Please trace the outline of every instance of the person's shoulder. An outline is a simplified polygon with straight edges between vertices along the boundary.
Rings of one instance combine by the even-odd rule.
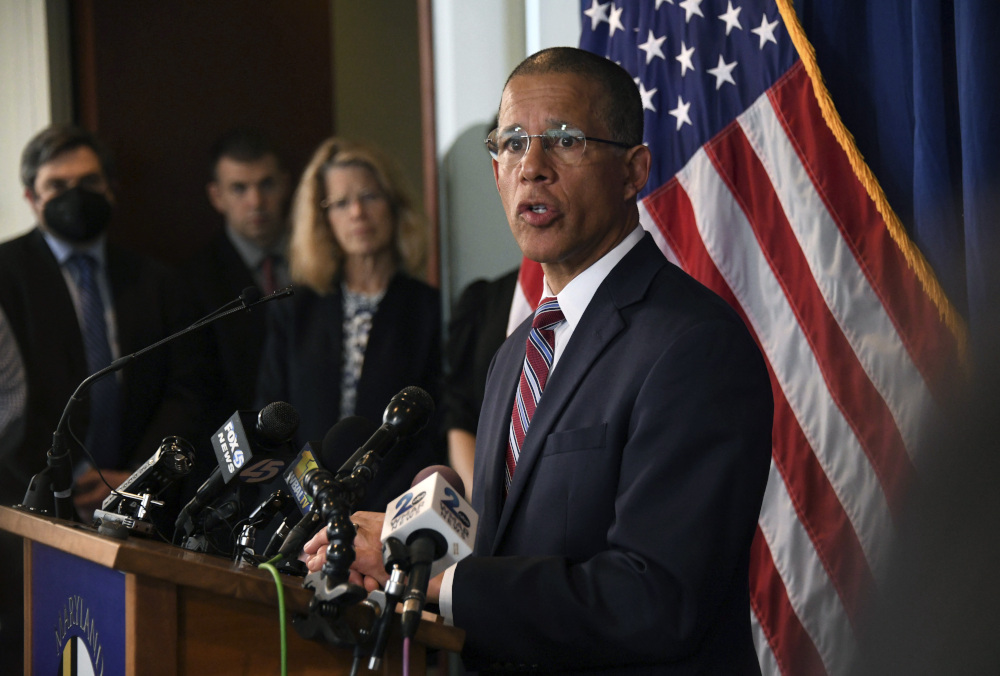
[[[495,279],[478,278],[466,285],[460,294],[459,303],[475,303],[497,297],[511,297],[516,286],[519,270],[516,268]]]
[[[673,325],[704,322],[743,323],[737,312],[718,294],[666,258],[653,242],[636,250],[638,268],[650,270],[648,286],[642,295],[643,301],[639,307],[639,311],[656,316]],[[635,278],[635,271],[631,268],[618,278],[620,286],[640,283]],[[637,289],[632,286],[632,294]]]
[[[13,258],[23,255],[25,251],[30,250],[36,246],[38,242],[44,242],[39,231],[35,228],[0,243],[0,256],[7,258]]]

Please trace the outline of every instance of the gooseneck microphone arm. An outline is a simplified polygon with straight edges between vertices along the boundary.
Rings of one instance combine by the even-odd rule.
[[[208,325],[236,312],[249,311],[261,304],[289,296],[294,294],[293,286],[289,286],[262,297],[257,287],[246,287],[237,298],[185,328],[131,354],[121,357],[102,369],[85,378],[76,388],[65,406],[53,435],[52,447],[46,453],[46,468],[33,477],[23,500],[17,507],[43,513],[49,513],[48,505],[53,504],[55,517],[65,519],[73,519],[76,514],[71,501],[72,469],[69,449],[64,440],[70,413],[93,383],[106,375],[119,371],[143,355],[190,332]],[[51,491],[54,501],[50,503],[46,496],[46,485]]]

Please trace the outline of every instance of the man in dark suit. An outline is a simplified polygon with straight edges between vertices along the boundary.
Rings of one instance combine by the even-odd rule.
[[[547,317],[536,330],[525,321],[499,349],[490,371],[477,438],[473,506],[480,516],[475,553],[432,581],[429,595],[466,635],[463,655],[467,666],[492,673],[737,674],[760,673],[751,637],[748,581],[750,548],[768,475],[772,410],[770,386],[762,357],[741,320],[729,306],[667,260],[639,224],[636,197],[647,181],[651,158],[642,141],[642,104],[630,75],[610,61],[578,49],[556,48],[530,56],[510,76],[501,99],[498,129],[488,138],[498,187],[513,234],[525,256],[542,264],[546,286],[537,316]],[[385,581],[376,547],[382,515],[356,514],[358,555],[354,582]]]
[[[104,145],[91,133],[72,126],[52,126],[38,133],[22,153],[21,176],[26,199],[36,218],[37,228],[0,246],[0,302],[21,353],[26,381],[27,398],[22,441],[0,459],[0,504],[20,503],[32,476],[46,467],[46,454],[61,416],[74,389],[87,377],[120,356],[131,354],[183,327],[186,319],[170,274],[158,264],[105,241],[115,197],[113,160]],[[196,364],[187,369],[179,356],[186,352],[183,342],[145,354],[118,373],[94,382],[86,397],[74,407],[64,439],[74,458],[73,503],[85,520],[111,491],[96,471],[98,466],[109,484],[115,488],[155,451],[164,437],[177,434],[193,442],[208,434],[200,414],[202,406],[193,383]],[[2,655],[4,665],[20,664],[20,548],[4,538],[4,560],[15,569],[4,575],[2,613],[0,637],[4,650],[13,644],[12,655]],[[82,453],[77,438],[89,449],[94,461]]]
[[[221,135],[210,151],[212,175],[206,189],[210,202],[223,218],[223,226],[204,249],[196,255],[186,270],[185,278],[202,311],[206,314],[239,296],[243,289],[255,285],[263,294],[288,285],[289,278],[286,252],[289,232],[286,215],[290,181],[275,147],[263,133],[254,129],[238,128]],[[233,316],[210,327],[209,363],[213,366],[206,374],[206,390],[215,393],[211,416],[220,426],[235,410],[252,408],[266,326],[264,310]]]

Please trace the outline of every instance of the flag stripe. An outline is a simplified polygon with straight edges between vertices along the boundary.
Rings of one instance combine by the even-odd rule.
[[[865,275],[919,372],[938,398],[947,395],[947,386],[960,366],[959,344],[894,241],[871,199],[858,180],[847,158],[827,125],[819,123],[821,113],[804,69],[800,65],[793,68],[792,76],[776,84],[771,93],[778,118],[800,159],[815,183],[835,225],[858,261],[860,271]],[[850,190],[837,189],[845,185],[858,186]],[[907,382],[912,381],[914,376],[906,374]]]
[[[852,626],[838,595],[831,590],[823,567],[811,545],[809,535],[798,520],[793,518],[795,513],[784,481],[772,462],[764,503],[769,507],[760,514],[759,527],[770,550],[774,568],[785,584],[787,597],[803,629],[809,634],[816,649],[830,673],[845,673],[856,651]]]
[[[897,494],[896,483],[909,475],[910,464],[891,413],[858,360],[852,347],[841,331],[812,274],[769,176],[744,133],[738,129],[721,135],[707,145],[709,156],[748,218],[757,240],[777,277],[810,345],[830,396],[857,437],[884,489],[890,496]],[[746,126],[741,130],[754,135],[759,116],[748,116],[740,119]],[[808,189],[808,177],[800,174],[796,181],[800,191]],[[794,155],[779,162],[783,167],[796,162]],[[854,260],[841,258],[842,262],[850,264]],[[851,270],[835,274],[847,275]]]
[[[803,430],[858,534],[870,565],[875,571],[879,537],[890,524],[890,515],[874,471],[852,430],[825,388],[816,386],[822,378],[815,356],[780,285],[762,254],[747,220],[702,149],[696,152],[691,161],[676,176],[687,194],[697,196],[692,202],[698,230],[712,259],[743,308]]]
[[[822,674],[826,672],[825,666],[811,638],[804,628],[788,600],[787,589],[774,565],[773,558],[762,531],[758,529],[751,548],[751,606],[760,628],[760,633],[764,635],[769,645],[769,652],[785,674],[807,675]],[[765,651],[762,647],[758,646],[758,655]],[[762,662],[762,672],[766,674],[774,671],[764,671]]]

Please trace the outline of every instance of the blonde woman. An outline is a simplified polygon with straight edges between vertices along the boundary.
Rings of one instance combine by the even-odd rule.
[[[441,309],[439,292],[416,278],[422,272],[426,250],[426,224],[402,183],[394,164],[371,146],[332,137],[318,147],[304,173],[294,196],[289,264],[296,295],[272,306],[257,393],[258,404],[281,400],[293,404],[301,415],[297,443],[321,440],[332,425],[345,416],[358,415],[380,425],[386,405],[404,387],[414,385],[424,388],[437,401],[441,371]],[[424,431],[388,454],[359,507],[384,511],[387,503],[408,489],[411,479],[422,467],[443,462],[445,453],[436,415]],[[336,458],[326,456],[325,468],[335,471],[357,448],[342,448]]]

